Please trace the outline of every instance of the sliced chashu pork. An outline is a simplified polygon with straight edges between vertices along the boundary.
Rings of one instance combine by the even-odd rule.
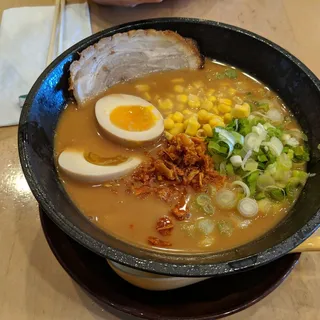
[[[70,87],[73,91],[76,101],[80,104],[97,95],[118,82],[129,80],[138,77],[154,72],[183,69],[200,69],[203,65],[203,59],[194,41],[184,38],[172,31],[140,30],[133,30],[126,33],[120,33],[110,37],[104,38],[94,45],[89,47],[81,52],[79,60],[72,63],[70,67]]]

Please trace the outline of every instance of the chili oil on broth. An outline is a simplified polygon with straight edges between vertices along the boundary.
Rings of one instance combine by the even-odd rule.
[[[171,236],[160,236],[155,227],[158,219],[168,214],[172,206],[153,196],[141,199],[127,192],[124,182],[107,182],[103,185],[92,185],[75,181],[64,174],[58,169],[60,177],[67,192],[80,211],[95,224],[106,232],[122,240],[134,245],[151,248],[146,241],[150,235],[171,242],[173,247],[158,249],[160,250],[189,252],[218,251],[230,249],[254,240],[273,228],[286,214],[288,210],[288,205],[278,206],[278,210],[266,215],[259,215],[252,219],[252,223],[245,229],[235,228],[231,237],[219,234],[216,230],[213,234],[214,241],[211,246],[199,248],[199,240],[189,236],[183,229],[185,222],[172,219],[174,223],[174,228]],[[95,153],[103,157],[111,157],[136,155],[142,157],[147,150],[154,154],[159,147],[159,141],[148,145],[144,148],[130,149],[106,139],[100,132],[98,128],[94,110],[95,104],[99,96],[80,108],[71,102],[66,108],[59,119],[55,141],[55,152],[57,156],[66,148],[71,148]],[[176,71],[152,74],[142,78],[127,82],[118,84],[107,90],[103,95],[118,93],[132,94],[148,100],[156,106],[159,99],[174,99],[177,94],[172,88],[177,84],[184,86],[191,84],[202,83],[208,87],[226,93],[226,97],[232,96],[226,92],[235,86],[235,81],[231,79],[213,79],[212,74],[223,71],[225,66],[207,60],[204,70],[190,71]],[[242,97],[249,92],[253,92],[262,98],[267,94],[270,99],[277,96],[267,89],[263,85],[238,71],[237,82],[242,83],[242,92],[238,95]],[[223,219],[230,216],[231,211],[217,209],[214,215],[214,219]],[[144,84],[149,86],[150,90],[145,91]],[[159,110],[166,116],[168,111]],[[174,106],[171,112],[176,111]]]

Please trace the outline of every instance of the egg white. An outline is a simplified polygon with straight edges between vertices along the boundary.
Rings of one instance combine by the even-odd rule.
[[[163,118],[161,114],[156,107],[155,107],[149,102],[141,98],[135,96],[123,94],[112,94],[102,98],[98,100],[95,106],[95,113],[98,123],[103,130],[108,134],[120,141],[135,142],[139,144],[157,139],[163,133],[164,129],[164,123]],[[111,122],[110,117],[112,111],[116,108],[122,106],[131,106],[152,107],[151,111],[154,115],[156,119],[154,125],[150,129],[142,131],[128,131],[120,128]]]
[[[137,157],[131,157],[126,161],[116,165],[107,165],[109,166],[96,165],[92,163],[87,161],[84,156],[84,152],[79,151],[70,149],[66,149],[60,154],[58,159],[58,163],[62,171],[74,179],[86,182],[95,183],[101,183],[107,181],[118,179],[126,175],[132,171],[141,163],[141,159]]]

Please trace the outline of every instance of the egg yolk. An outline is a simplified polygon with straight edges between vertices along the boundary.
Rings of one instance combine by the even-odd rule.
[[[152,111],[152,106],[143,107],[141,106],[136,106],[121,106],[117,107],[111,112],[110,117],[111,122],[118,127],[124,130],[129,131],[144,131],[149,129],[155,125],[156,118]]]

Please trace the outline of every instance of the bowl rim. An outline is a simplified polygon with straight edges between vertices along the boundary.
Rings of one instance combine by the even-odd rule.
[[[80,228],[72,224],[62,213],[58,212],[46,198],[46,194],[41,189],[41,185],[35,175],[31,170],[32,166],[29,158],[26,144],[24,142],[22,125],[28,121],[28,117],[32,102],[40,86],[50,72],[54,69],[69,55],[81,51],[105,37],[110,33],[118,33],[128,28],[133,29],[141,28],[144,24],[171,23],[205,24],[243,34],[267,45],[271,47],[290,60],[299,67],[315,85],[320,93],[320,81],[308,67],[286,50],[269,40],[250,31],[238,27],[223,23],[209,20],[194,18],[172,17],[165,17],[140,20],[126,23],[103,30],[84,39],[71,47],[55,59],[42,73],[38,78],[32,87],[27,97],[20,117],[18,135],[18,148],[21,167],[32,192],[38,202],[52,220],[67,234],[82,245],[96,253],[111,260],[129,267],[149,272],[171,276],[198,277],[227,274],[245,270],[265,264],[283,256],[297,246],[313,233],[320,225],[320,210],[314,214],[312,218],[297,232],[271,248],[232,262],[226,262],[202,264],[180,264],[143,259],[110,247],[81,230]]]

